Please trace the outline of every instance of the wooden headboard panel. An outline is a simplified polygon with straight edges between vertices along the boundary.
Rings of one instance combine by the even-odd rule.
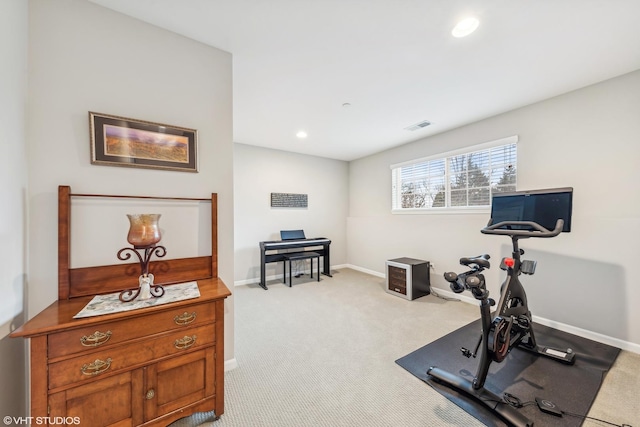
[[[217,244],[217,193],[212,193],[210,199],[166,197],[132,196],[103,195],[95,194],[72,194],[69,186],[58,186],[58,299],[62,300],[76,297],[118,292],[132,287],[132,283],[137,283],[137,279],[140,274],[140,268],[139,263],[127,263],[79,268],[71,269],[70,233],[71,227],[71,204],[74,197],[127,198],[136,199],[206,201],[211,201],[211,254],[207,256],[166,260],[158,260],[149,262],[149,270],[156,278],[156,284],[167,284],[218,277]]]

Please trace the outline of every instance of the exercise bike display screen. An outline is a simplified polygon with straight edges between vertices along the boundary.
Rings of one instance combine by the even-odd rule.
[[[553,230],[558,219],[564,219],[563,232],[571,232],[572,200],[573,187],[555,189],[499,193],[493,194],[491,213],[491,223],[495,224],[505,221],[531,221],[541,225],[548,230]],[[513,225],[508,228],[514,229],[529,230],[530,227]]]

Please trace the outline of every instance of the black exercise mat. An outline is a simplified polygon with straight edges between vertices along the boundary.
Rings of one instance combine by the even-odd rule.
[[[538,345],[561,349],[571,348],[576,354],[575,365],[569,365],[517,348],[513,350],[502,363],[492,362],[484,387],[501,397],[506,392],[520,399],[521,403],[534,402],[536,397],[552,401],[563,411],[586,416],[597,394],[605,374],[609,370],[619,353],[620,349],[535,323],[534,331]],[[432,366],[437,367],[470,380],[475,376],[479,358],[465,358],[460,351],[461,346],[473,351],[482,330],[479,319],[397,360],[398,364],[415,376],[424,381],[451,401],[490,427],[505,427],[505,423],[494,415],[482,404],[430,378],[425,372]],[[565,415],[561,418],[541,412],[535,403],[518,409],[537,426],[548,426],[569,427],[582,425],[583,417]]]

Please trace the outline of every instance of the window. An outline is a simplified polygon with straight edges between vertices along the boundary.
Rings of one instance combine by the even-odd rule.
[[[391,166],[392,172],[392,208],[394,212],[406,211],[444,211],[456,209],[485,208],[489,207],[492,193],[515,191],[517,180],[517,135],[470,148],[465,151],[452,152],[437,156],[420,159]]]

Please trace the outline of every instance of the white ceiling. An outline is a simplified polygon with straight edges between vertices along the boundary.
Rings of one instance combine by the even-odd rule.
[[[234,142],[349,161],[441,132],[639,69],[640,65],[640,0],[134,0],[89,0],[103,6],[229,52],[233,54]],[[470,14],[480,18],[479,30],[465,38],[453,38],[450,33],[457,20]],[[433,125],[413,132],[403,129],[426,119]],[[298,130],[305,130],[309,135],[304,141],[295,137]]]

